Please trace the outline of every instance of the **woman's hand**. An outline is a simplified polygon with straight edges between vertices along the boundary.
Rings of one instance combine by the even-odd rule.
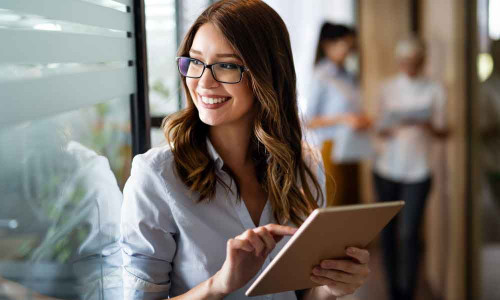
[[[342,114],[333,116],[318,116],[313,118],[308,124],[308,128],[313,129],[334,126],[339,124],[343,124],[351,127],[356,130],[364,130],[369,129],[372,125],[372,120],[367,116],[363,114],[349,113]]]
[[[372,125],[372,121],[370,118],[363,114],[347,114],[344,116],[344,120],[346,124],[356,130],[364,130],[369,129]]]
[[[335,260],[324,260],[317,266],[313,268],[311,280],[323,286],[315,288],[318,289],[322,289],[322,291],[318,291],[317,295],[325,295],[338,297],[354,293],[365,281],[370,273],[368,265],[370,258],[368,250],[351,247],[347,249],[346,254],[353,259]]]
[[[293,235],[297,229],[292,227],[273,224],[269,224],[253,229],[247,230],[240,235],[232,239],[228,240],[227,245],[226,259],[221,269],[214,275],[213,280],[214,287],[219,294],[226,295],[244,286],[249,280],[255,276],[262,266],[267,256],[275,247],[278,242],[286,235]]]

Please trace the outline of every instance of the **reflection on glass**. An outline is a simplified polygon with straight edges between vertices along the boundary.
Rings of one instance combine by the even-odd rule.
[[[489,0],[489,10],[488,8],[489,14],[488,20],[489,22],[488,27],[489,37],[492,39],[500,39],[500,0]]]
[[[148,50],[148,70],[150,91],[149,98],[151,115],[156,116],[163,116],[176,111],[179,107],[179,91],[175,59],[177,48],[175,14],[175,0],[145,0],[146,25]]]
[[[491,41],[491,56],[493,64],[493,68],[491,74],[487,80],[480,85],[481,95],[478,108],[480,113],[475,125],[478,130],[477,140],[479,141],[477,155],[482,184],[480,196],[481,218],[481,259],[482,263],[481,270],[481,299],[486,300],[500,299],[500,291],[498,287],[500,275],[500,270],[497,265],[500,260],[500,146],[500,40]]]
[[[118,246],[120,210],[122,198],[121,189],[129,174],[131,156],[130,115],[128,101],[114,100],[106,103],[41,120],[14,125],[0,130],[0,166],[0,191],[2,208],[0,215],[0,299],[48,299],[41,296],[59,299],[121,299],[121,254]]]
[[[479,80],[480,82],[484,82],[487,78],[488,79],[491,74],[493,70],[493,61],[491,55],[488,53],[480,53],[478,57],[477,64]]]

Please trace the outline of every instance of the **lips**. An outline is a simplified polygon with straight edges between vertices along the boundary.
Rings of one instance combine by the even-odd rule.
[[[203,103],[208,104],[217,104],[225,102],[231,98],[229,97],[212,97],[202,96],[200,97]]]
[[[199,95],[198,93],[198,99],[202,101],[198,101],[201,106],[208,109],[216,109],[224,105],[230,100],[233,98],[231,97],[227,97],[219,95]]]

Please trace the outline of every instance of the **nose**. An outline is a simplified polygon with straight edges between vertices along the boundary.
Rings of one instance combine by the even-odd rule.
[[[214,78],[210,68],[206,68],[204,72],[198,82],[199,83],[197,84],[203,88],[213,88],[218,86],[220,84]]]

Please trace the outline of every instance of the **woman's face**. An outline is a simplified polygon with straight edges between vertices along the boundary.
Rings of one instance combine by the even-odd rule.
[[[425,60],[423,55],[419,54],[414,54],[403,58],[399,58],[400,69],[410,77],[414,77],[418,76],[422,72]]]
[[[355,39],[353,35],[349,35],[344,37],[337,40],[332,41],[327,40],[323,42],[323,50],[326,56],[327,57],[334,62],[339,65],[343,65],[348,54],[354,49],[355,45]]]
[[[206,68],[201,78],[186,78],[187,87],[195,105],[198,110],[201,121],[206,124],[212,126],[217,126],[249,124],[253,119],[254,96],[248,82],[248,73],[244,71],[242,80],[238,83],[234,84],[221,83],[215,80],[210,69]],[[224,37],[222,33],[211,23],[206,23],[199,28],[195,36],[189,53],[190,57],[197,59],[206,64],[210,64],[222,62],[243,65],[242,61]]]

